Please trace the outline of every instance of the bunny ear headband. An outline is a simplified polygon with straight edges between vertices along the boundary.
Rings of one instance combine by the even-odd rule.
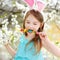
[[[41,12],[44,8],[46,5],[46,3],[41,0],[24,0],[28,5],[30,8],[30,9],[34,9],[40,11]]]

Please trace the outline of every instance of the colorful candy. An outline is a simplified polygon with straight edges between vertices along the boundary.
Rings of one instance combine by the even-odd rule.
[[[21,29],[19,30],[23,32],[26,33],[24,32],[35,33],[37,35],[39,34],[33,30],[29,29],[28,30],[26,29]]]

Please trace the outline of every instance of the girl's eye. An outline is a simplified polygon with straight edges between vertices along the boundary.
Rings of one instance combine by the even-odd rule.
[[[35,22],[34,25],[37,25]]]
[[[29,24],[31,22],[26,22]]]

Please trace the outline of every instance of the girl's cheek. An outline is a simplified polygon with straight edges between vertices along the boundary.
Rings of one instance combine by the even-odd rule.
[[[37,32],[38,28],[38,27],[35,28]]]

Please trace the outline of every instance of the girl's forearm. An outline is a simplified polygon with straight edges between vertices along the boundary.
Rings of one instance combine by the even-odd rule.
[[[16,52],[9,44],[8,42],[5,46],[9,53],[13,56],[17,53]]]
[[[55,55],[59,57],[60,57],[60,48],[59,48],[55,45],[48,39],[47,38],[44,42],[44,45],[46,49]]]

